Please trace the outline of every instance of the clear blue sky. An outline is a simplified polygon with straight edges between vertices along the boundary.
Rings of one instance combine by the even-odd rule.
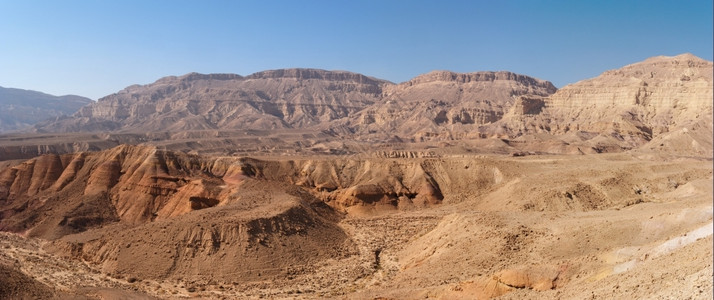
[[[269,69],[301,67],[352,71],[398,83],[433,70],[449,70],[463,72],[507,70],[552,81],[558,88],[655,55],[675,55],[687,52],[712,61],[713,27],[712,0],[654,1],[574,1],[495,1],[491,0],[443,1],[388,1],[297,0],[287,1],[182,1],[178,0],[108,1],[60,1],[0,0],[0,86],[38,90],[55,95],[76,94],[96,99],[118,91],[131,84],[147,84],[167,75],[180,75],[191,72],[248,74]]]

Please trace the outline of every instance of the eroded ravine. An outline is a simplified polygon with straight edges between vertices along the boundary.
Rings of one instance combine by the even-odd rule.
[[[123,146],[109,151],[63,156],[45,156],[2,171],[0,181],[3,229],[51,241],[43,249],[54,255],[86,264],[92,271],[136,287],[153,296],[198,295],[293,297],[330,296],[402,297],[459,294],[458,289],[492,295],[519,289],[551,291],[580,283],[577,276],[592,277],[602,268],[615,266],[601,261],[600,255],[644,238],[636,234],[638,213],[629,218],[625,212],[642,212],[688,205],[700,210],[698,201],[706,200],[711,167],[694,160],[651,163],[630,156],[566,157],[527,157],[463,156],[459,157],[294,159],[206,158],[144,147]],[[679,226],[654,237],[659,243],[692,229]],[[520,280],[538,275],[546,281]],[[411,286],[413,293],[396,292]],[[423,276],[433,271],[437,276]]]

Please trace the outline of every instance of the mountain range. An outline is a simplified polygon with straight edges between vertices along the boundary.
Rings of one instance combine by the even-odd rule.
[[[474,143],[506,151],[549,153],[584,153],[617,152],[638,148],[708,156],[712,156],[712,63],[689,54],[670,57],[662,56],[650,58],[558,89],[550,82],[506,71],[463,73],[436,70],[399,84],[351,72],[310,69],[288,69],[265,71],[245,76],[233,74],[191,74],[164,77],[149,85],[134,85],[84,106],[72,115],[41,122],[33,128],[38,133],[100,132],[113,134],[117,143],[160,142],[174,150],[201,150],[207,147],[196,146],[197,139],[205,143],[214,138],[210,147],[226,154],[229,148],[240,148],[249,132],[259,131],[258,137],[278,133],[292,138],[258,138],[258,148],[276,148],[276,144],[297,143],[301,147],[321,147],[333,153],[358,153],[351,144],[380,145],[404,144],[451,145]]]
[[[73,95],[59,96],[55,96],[35,91],[11,88],[0,87],[0,133],[26,129],[39,122],[47,119],[75,113],[81,107],[94,101],[87,98]]]

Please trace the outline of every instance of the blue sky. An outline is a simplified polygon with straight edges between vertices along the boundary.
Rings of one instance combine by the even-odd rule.
[[[77,94],[95,99],[118,91],[129,85],[150,83],[161,77],[192,72],[249,74],[270,69],[301,67],[352,71],[398,83],[433,70],[448,70],[462,72],[507,70],[551,81],[558,87],[596,76],[605,71],[659,55],[675,55],[687,52],[712,61],[713,27],[712,0],[670,1],[538,1],[417,1],[341,1],[294,0],[290,1],[183,1],[179,0],[107,1],[64,1],[0,0],[0,86],[37,90],[56,95]]]

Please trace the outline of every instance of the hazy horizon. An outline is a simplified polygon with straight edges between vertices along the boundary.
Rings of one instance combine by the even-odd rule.
[[[440,2],[414,1],[369,1],[349,2],[327,1],[293,2],[288,1],[258,2],[211,1],[198,3],[187,1],[156,1],[148,3],[136,1],[110,2],[73,1],[61,2],[39,1],[0,1],[0,22],[6,47],[0,47],[0,87],[34,90],[55,95],[73,94],[96,99],[116,92],[131,84],[147,84],[166,76],[178,76],[192,72],[249,74],[265,70],[297,67],[350,71],[398,83],[433,70],[448,70],[458,72],[493,71],[509,71],[551,81],[558,87],[596,76],[603,72],[659,55],[671,56],[690,53],[707,60],[712,60],[712,1],[671,2],[663,1],[603,1],[581,2],[557,1],[520,1],[498,2],[463,1]]]

